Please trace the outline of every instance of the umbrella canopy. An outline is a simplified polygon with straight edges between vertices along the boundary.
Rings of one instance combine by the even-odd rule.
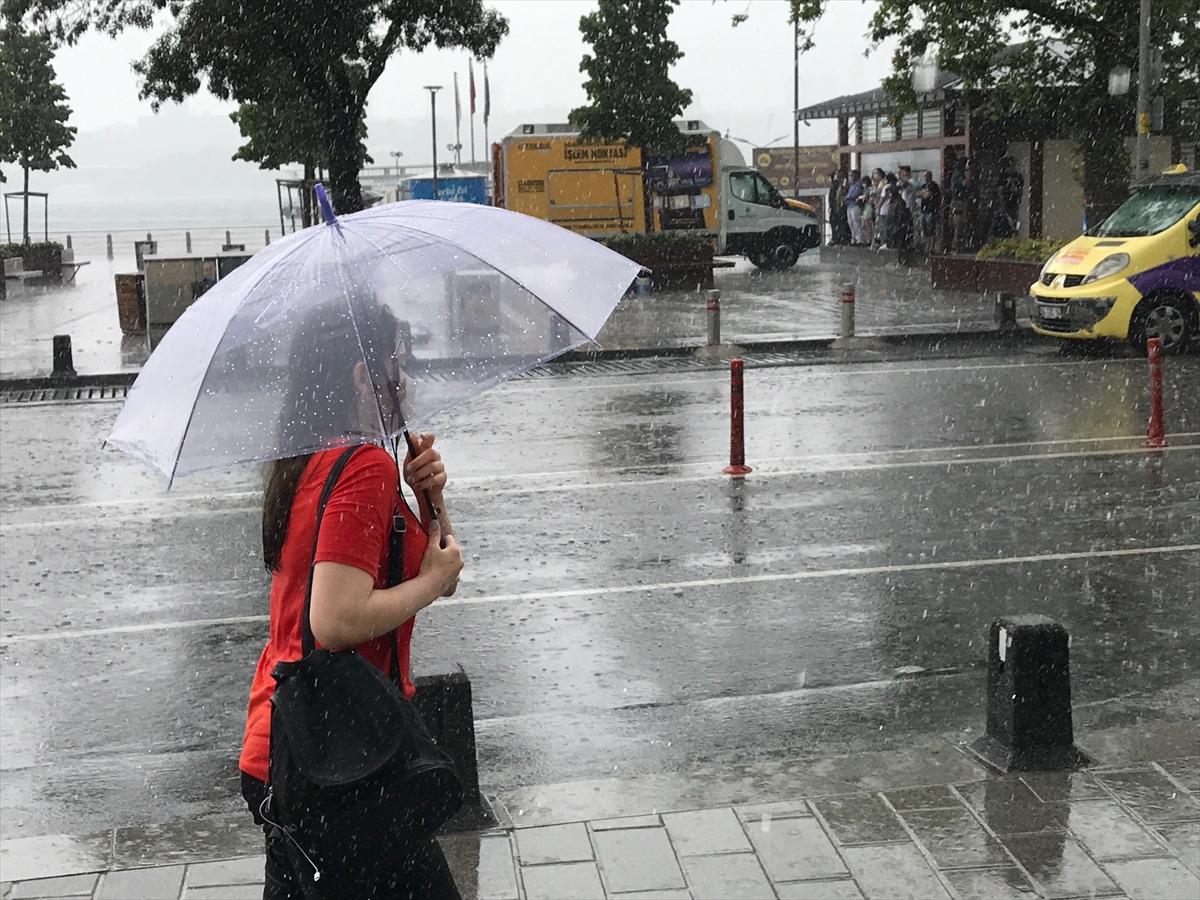
[[[170,479],[187,473],[309,453],[336,443],[386,441],[407,426],[424,426],[437,414],[570,349],[592,342],[638,272],[640,266],[592,241],[547,222],[492,207],[431,201],[396,202],[336,219],[320,191],[327,222],[272,243],[198,299],[165,334],[132,386],[107,441]],[[350,379],[357,363],[382,396],[389,385],[403,417],[381,408],[366,416]]]

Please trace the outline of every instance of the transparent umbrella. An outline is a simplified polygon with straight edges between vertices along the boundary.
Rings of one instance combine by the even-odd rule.
[[[318,187],[327,222],[272,243],[198,299],[165,334],[131,388],[107,441],[167,477],[308,453],[339,443],[385,442],[489,388],[580,345],[592,342],[638,272],[640,266],[588,239],[541,220],[491,207],[430,201],[396,203],[337,218]],[[348,379],[356,371],[375,387],[376,408],[364,416],[360,398],[372,392],[350,390]]]

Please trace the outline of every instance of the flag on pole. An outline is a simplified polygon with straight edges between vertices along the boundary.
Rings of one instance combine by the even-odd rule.
[[[461,124],[461,107],[458,83],[457,72],[454,72],[454,91],[455,103],[456,125],[457,126]]]
[[[485,126],[488,122],[490,117],[490,89],[486,61],[484,67],[484,96],[483,119]]]
[[[469,91],[470,113],[472,116],[476,114],[476,90],[475,81],[473,73],[473,62],[470,58],[468,61],[469,81]]]

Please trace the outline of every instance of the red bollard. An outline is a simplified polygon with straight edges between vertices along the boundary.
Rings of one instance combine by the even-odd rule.
[[[1150,338],[1147,342],[1147,352],[1151,377],[1151,414],[1148,426],[1147,438],[1142,444],[1147,447],[1160,448],[1168,446],[1165,436],[1162,402],[1162,364],[1160,338]]]
[[[730,447],[730,465],[723,469],[724,473],[737,477],[741,477],[751,472],[751,467],[745,465],[744,438],[744,400],[743,359],[736,358],[731,361],[731,424]]]

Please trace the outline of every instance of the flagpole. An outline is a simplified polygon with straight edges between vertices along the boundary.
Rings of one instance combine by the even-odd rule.
[[[461,107],[457,76],[457,72],[454,72],[454,78],[456,125],[455,156],[456,165],[461,163],[461,135],[460,131],[461,125]]]
[[[473,72],[473,62],[470,58],[468,61],[469,69],[469,91],[470,113],[470,131],[471,161],[473,165],[476,164],[476,150],[474,130],[474,118],[476,110],[475,98],[476,100],[475,84]]]
[[[488,135],[488,127],[490,115],[490,90],[487,71],[487,64],[485,60],[484,65],[484,110],[483,117],[486,158],[490,161],[492,152]]]

